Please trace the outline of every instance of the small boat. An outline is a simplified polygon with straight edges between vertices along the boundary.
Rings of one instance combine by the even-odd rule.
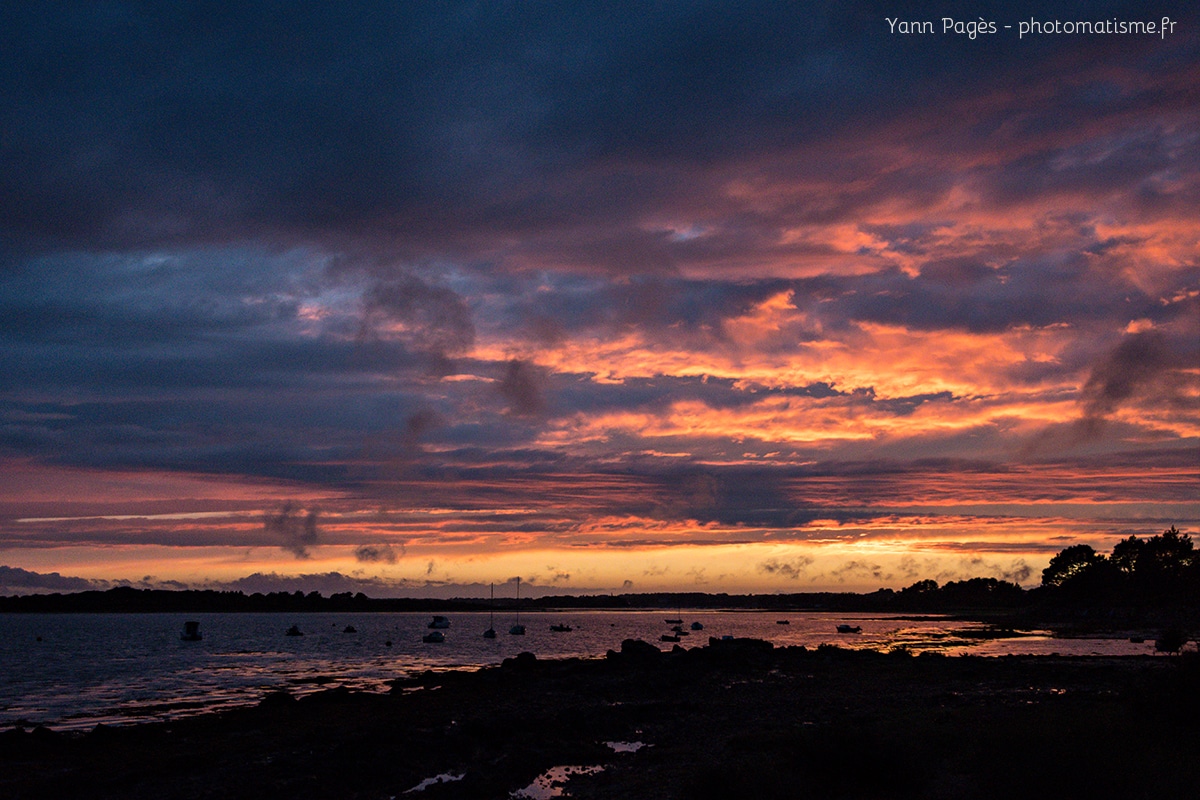
[[[496,632],[494,628],[494,583],[492,583],[490,589],[489,614],[489,628],[485,630],[482,634],[484,638],[492,639],[496,638]]]
[[[670,625],[678,625],[682,624],[682,618],[675,618],[673,619],[665,619],[664,622]]]
[[[343,633],[348,634],[356,634],[357,630],[354,626],[349,625],[344,628]]]
[[[200,641],[202,637],[199,631],[199,621],[186,621],[181,636],[181,640],[186,641]]]
[[[837,632],[842,634],[859,633],[862,631],[861,626],[852,626],[848,624],[837,624]]]
[[[445,641],[445,635],[439,630],[435,630],[422,636],[422,641],[425,643],[441,643]]]
[[[550,626],[550,630],[554,632],[570,632],[574,629],[570,625],[564,624],[555,624]]]
[[[679,642],[681,637],[677,634],[663,634],[660,639],[665,642]]]
[[[776,620],[776,624],[779,625],[788,625],[790,624],[790,620],[784,619],[782,620]]]
[[[519,575],[516,579],[516,621],[514,625],[509,628],[509,635],[518,635],[522,636],[526,634],[526,627],[519,623],[520,593],[520,578]]]
[[[676,625],[671,628],[671,631],[677,636],[686,636],[690,634],[683,629],[681,625]]]
[[[703,624],[698,621],[694,621],[696,622],[691,623],[690,628],[694,631],[698,631],[703,630],[704,627]]]
[[[304,636],[303,632],[299,629],[297,625],[293,624],[285,633],[286,636]]]
[[[427,627],[431,629],[446,629],[450,627],[450,621],[444,616],[439,616],[435,615]]]

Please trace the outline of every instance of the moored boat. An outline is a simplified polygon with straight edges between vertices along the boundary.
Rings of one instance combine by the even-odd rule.
[[[509,635],[520,635],[522,636],[526,634],[526,627],[519,623],[520,597],[520,576],[516,577],[516,593],[515,624],[509,628]]]
[[[496,638],[496,632],[494,628],[494,582],[490,588],[489,613],[489,627],[482,634],[484,638],[492,639]]]

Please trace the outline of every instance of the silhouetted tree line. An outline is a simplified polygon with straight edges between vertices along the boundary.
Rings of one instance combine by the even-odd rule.
[[[1200,557],[1190,537],[1173,526],[1161,534],[1143,539],[1133,536],[1118,542],[1108,556],[1098,553],[1090,545],[1080,544],[1065,548],[1052,558],[1042,575],[1042,592],[1051,600],[1076,603],[1081,602],[1111,606],[1195,605],[1200,602]]]
[[[0,612],[90,612],[118,613],[171,612],[338,612],[476,610],[486,608],[486,604],[475,600],[450,601],[431,599],[399,598],[373,599],[362,593],[337,593],[325,598],[318,592],[279,592],[246,594],[240,591],[194,590],[161,590],[118,587],[103,591],[98,590],[67,594],[48,594],[0,597]]]
[[[658,609],[673,613],[678,609],[711,608],[735,610],[872,612],[877,611],[948,611],[1021,607],[1029,594],[1016,584],[991,578],[976,578],[939,585],[933,580],[920,581],[902,590],[883,589],[869,593],[815,593],[733,595],[722,593],[635,593],[615,595],[566,595],[521,599],[523,609]],[[488,601],[475,599],[371,598],[362,593],[343,592],[324,597],[318,592],[279,592],[246,594],[240,591],[143,589],[120,587],[103,591],[0,597],[0,612],[133,613],[166,612],[368,612],[391,611],[430,612],[479,611],[489,608]],[[510,598],[495,601],[495,609],[512,608],[516,603]]]
[[[662,609],[705,608],[780,611],[895,612],[965,613],[1024,609],[1053,611],[1054,607],[1119,608],[1200,608],[1200,556],[1191,539],[1173,526],[1161,534],[1144,539],[1133,536],[1119,542],[1107,557],[1085,544],[1069,546],[1054,556],[1042,574],[1042,586],[1028,591],[1010,581],[979,577],[944,584],[926,578],[900,590],[882,589],[868,593],[810,593],[733,595],[721,593],[636,593],[601,595],[563,595],[521,599],[521,608],[602,609]],[[421,612],[476,611],[489,609],[487,600],[465,599],[371,598],[362,593],[343,592],[324,597],[318,592],[281,592],[245,594],[239,591],[195,590],[176,591],[120,587],[104,591],[0,597],[0,612],[346,612],[400,611]],[[513,608],[513,599],[495,600],[495,609]]]

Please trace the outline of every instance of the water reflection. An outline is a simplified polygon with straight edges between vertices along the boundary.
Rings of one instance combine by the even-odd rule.
[[[208,710],[254,703],[268,692],[283,689],[298,695],[336,686],[369,691],[388,691],[390,680],[430,669],[451,669],[496,664],[525,650],[543,657],[601,657],[625,638],[640,638],[668,649],[673,645],[658,641],[670,628],[661,612],[578,612],[522,614],[527,636],[483,638],[489,620],[486,613],[450,615],[443,644],[422,643],[431,616],[424,614],[194,614],[0,615],[0,725],[50,723],[59,730],[142,719],[164,719]],[[679,647],[707,645],[709,635],[761,638],[780,646],[833,644],[849,648],[928,650],[986,655],[1026,654],[1121,655],[1153,653],[1153,643],[1134,643],[1125,638],[1060,639],[1043,632],[1012,638],[981,637],[982,625],[934,617],[906,618],[890,615],[791,614],[788,625],[777,625],[778,613],[700,611],[684,613]],[[179,633],[187,619],[199,620],[205,637],[197,641],[182,641]],[[838,623],[862,628],[860,633],[838,634]],[[284,635],[291,624],[305,632],[303,636]],[[570,626],[571,631],[552,632],[551,625]],[[690,623],[699,622],[704,630],[691,632]]]

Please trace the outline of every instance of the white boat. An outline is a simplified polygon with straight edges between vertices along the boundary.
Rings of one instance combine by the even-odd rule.
[[[441,643],[445,641],[445,636],[440,630],[435,630],[422,636],[422,641],[425,643]]]
[[[691,623],[690,628],[694,631],[698,631],[703,630],[704,627],[703,624],[698,621],[694,621],[696,622]]]
[[[181,640],[186,641],[200,641],[202,637],[199,631],[199,621],[186,621],[181,636]]]
[[[450,626],[450,621],[444,616],[439,616],[435,615],[427,627],[431,629],[448,629]]]

